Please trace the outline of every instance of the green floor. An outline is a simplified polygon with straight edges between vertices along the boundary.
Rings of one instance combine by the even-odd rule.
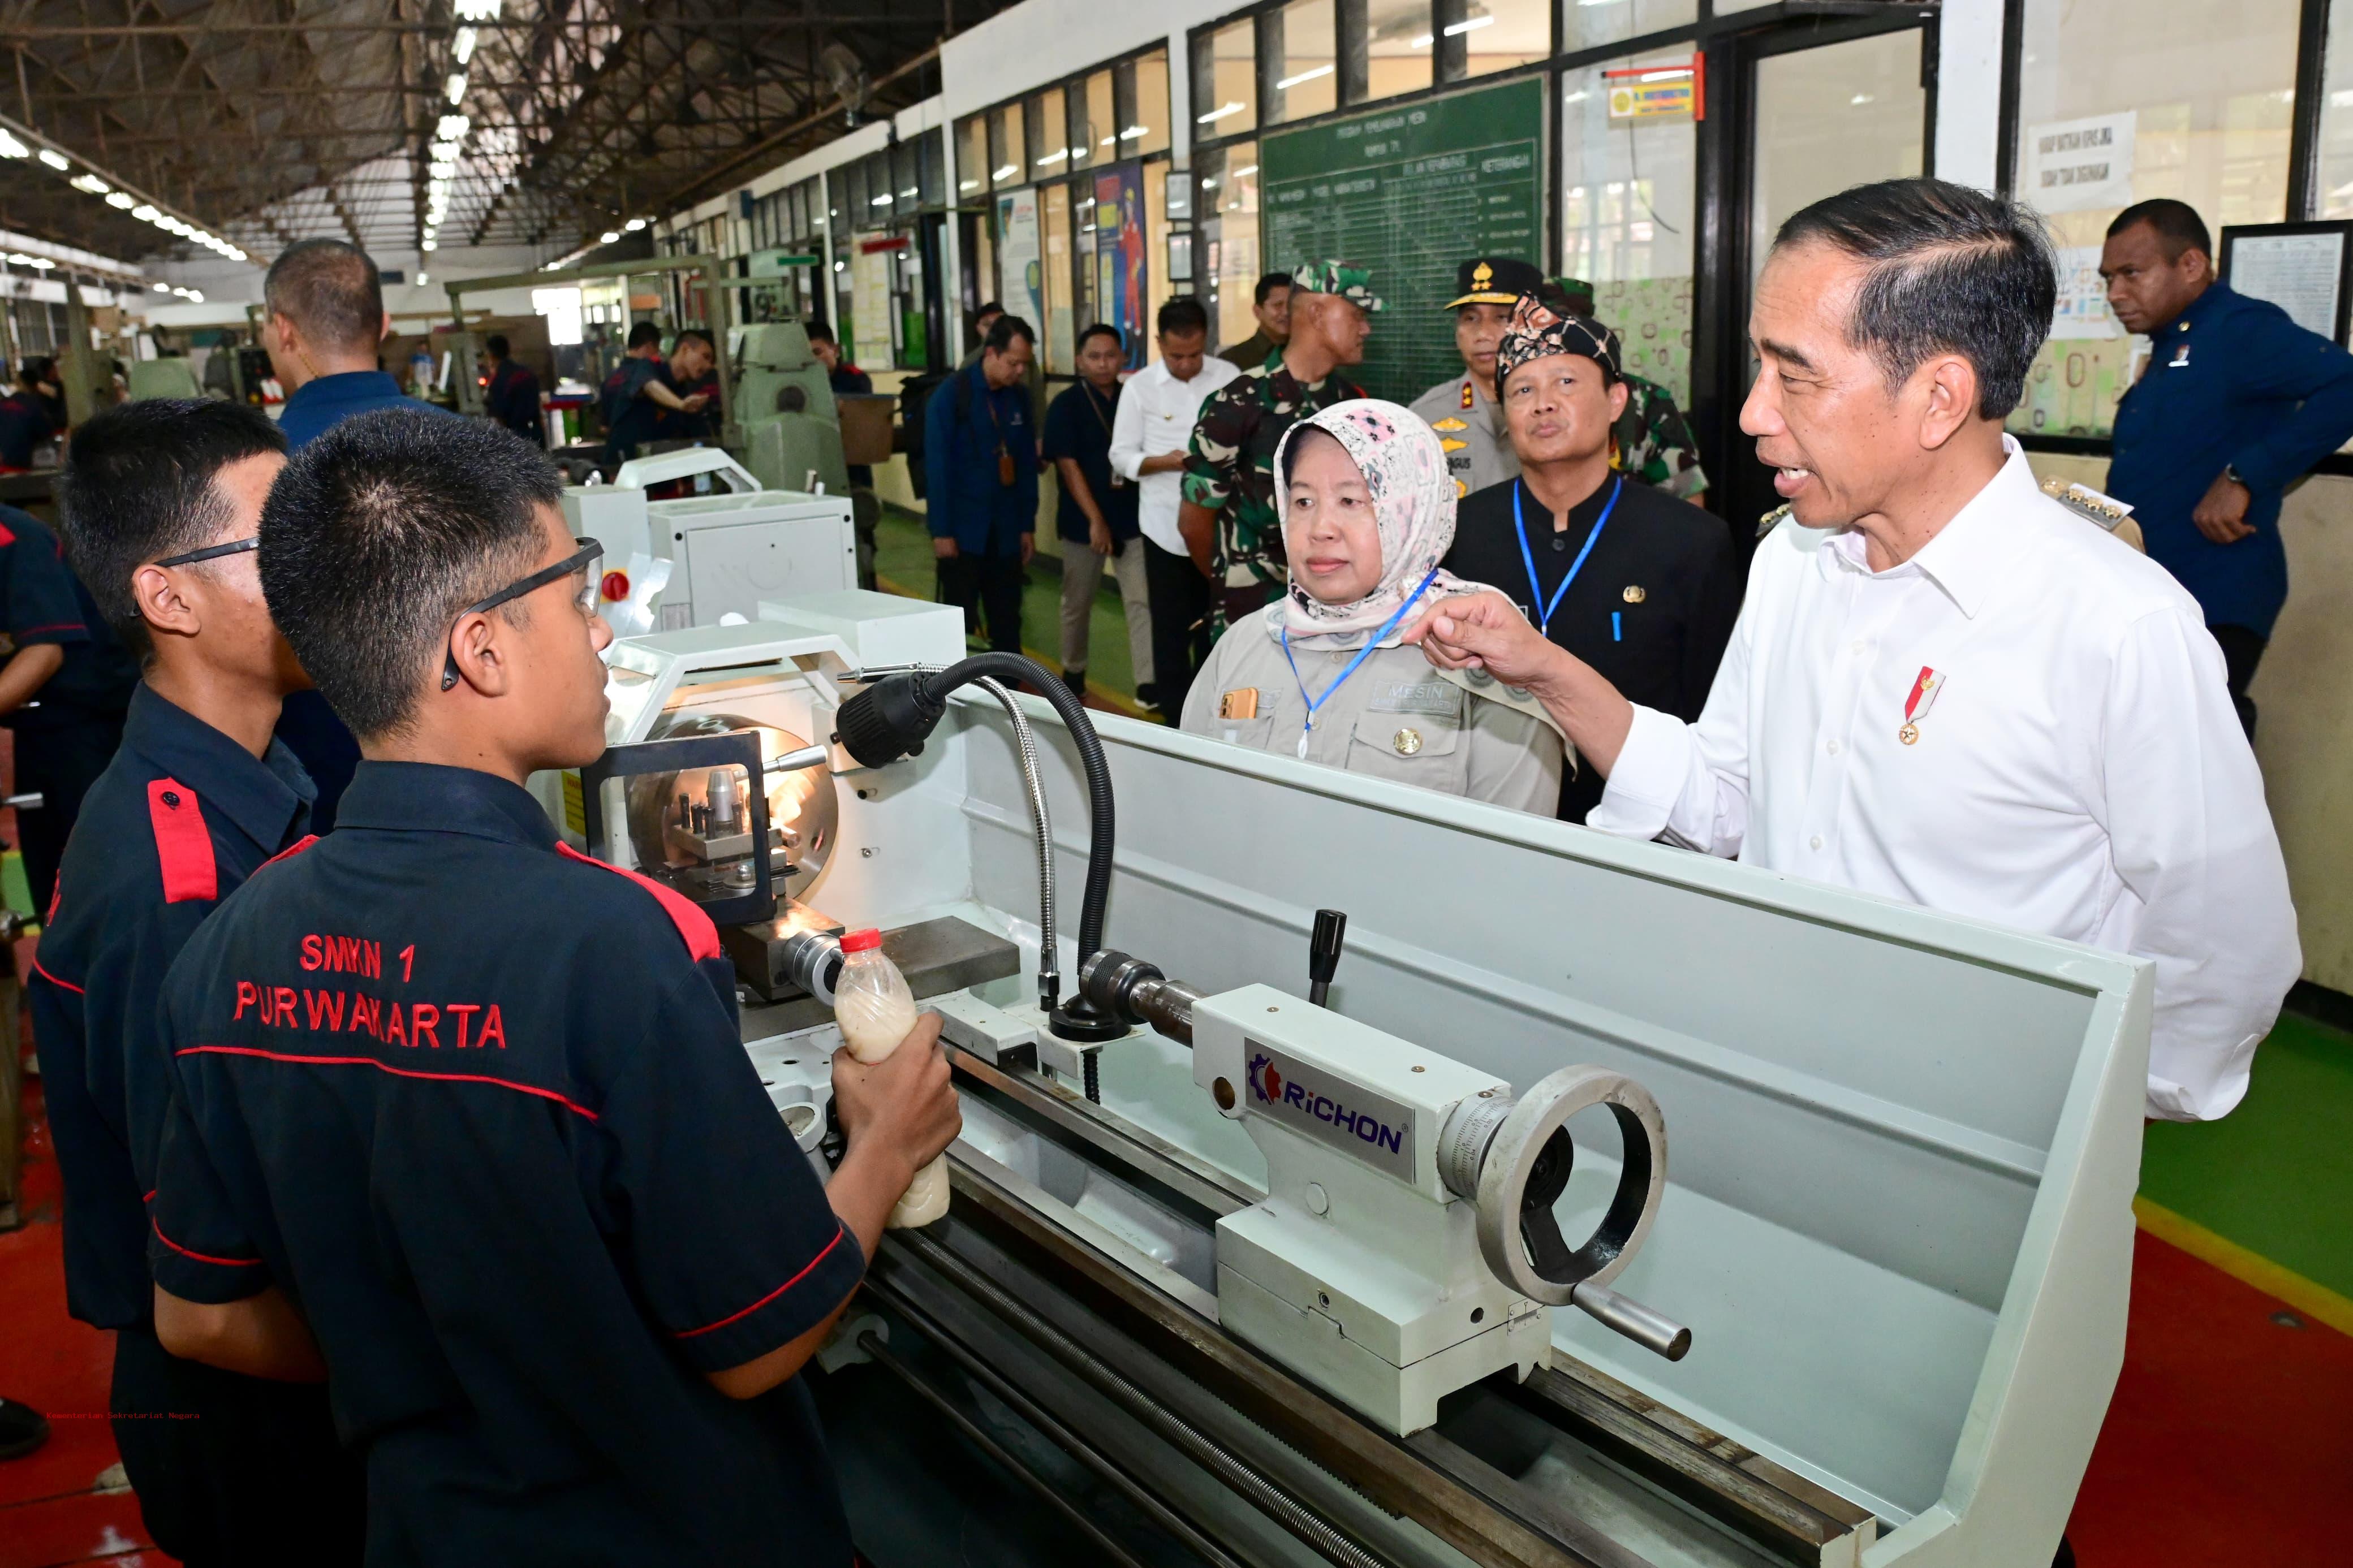
[[[935,595],[935,566],[928,533],[921,517],[886,506],[878,529],[877,572],[885,590],[929,599]],[[1090,691],[1123,705],[1133,702],[1135,688],[1123,608],[1113,579],[1106,574],[1094,605],[1087,668]],[[1032,568],[1024,600],[1023,639],[1026,649],[1050,668],[1060,669],[1060,578],[1051,563],[1040,562]]]
[[[2143,1196],[2337,1294],[2353,1299],[2353,1036],[2294,1015],[2284,1015],[2257,1055],[2249,1095],[2229,1117],[2211,1124],[2153,1123],[2147,1131],[2141,1190]]]

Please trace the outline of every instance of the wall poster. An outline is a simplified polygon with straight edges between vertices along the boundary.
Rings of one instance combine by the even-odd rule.
[[[997,299],[1008,311],[1027,321],[1034,331],[1042,331],[1044,306],[1037,187],[1029,187],[997,195]]]
[[[1102,171],[1094,175],[1096,320],[1121,331],[1129,370],[1141,369],[1145,363],[1146,341],[1147,259],[1144,223],[1142,163],[1130,161]]]

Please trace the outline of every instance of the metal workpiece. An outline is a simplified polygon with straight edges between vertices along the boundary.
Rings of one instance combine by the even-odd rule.
[[[1193,1043],[1193,1011],[1203,994],[1192,986],[1168,979],[1157,967],[1124,952],[1103,949],[1083,959],[1080,973],[1081,992],[1102,1011],[1134,1026],[1148,1026],[1166,1037],[1188,1047]]]
[[[1036,1313],[940,1243],[918,1231],[901,1231],[892,1237],[1164,1441],[1210,1473],[1327,1561],[1345,1568],[1400,1568],[1395,1559],[1377,1552],[1219,1445],[1044,1318]]]
[[[799,988],[816,1001],[830,1007],[835,1002],[835,985],[843,966],[843,957],[838,935],[828,931],[795,930],[784,937],[776,951],[776,964],[782,979]]]

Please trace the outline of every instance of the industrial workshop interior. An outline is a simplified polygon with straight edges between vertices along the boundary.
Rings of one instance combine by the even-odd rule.
[[[2353,1552],[2353,0],[22,0],[0,12],[0,1568],[756,1564],[849,1568],[2342,1568]]]

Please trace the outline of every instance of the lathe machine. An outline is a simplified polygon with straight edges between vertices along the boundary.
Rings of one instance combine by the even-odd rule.
[[[965,658],[959,610],[842,590],[762,605],[755,623],[652,635],[612,647],[607,756],[536,787],[574,843],[671,884],[712,911],[742,982],[744,1045],[780,1114],[822,1171],[828,1151],[831,935],[871,924],[944,1028],[965,1110],[948,1218],[890,1237],[813,1377],[862,1549],[876,1562],[1645,1565],[1842,1564],[2038,1568],[2050,1561],[2121,1364],[2149,1006],[2147,966],[2118,957],[1105,715],[1092,727],[1005,689],[1011,667]]]

